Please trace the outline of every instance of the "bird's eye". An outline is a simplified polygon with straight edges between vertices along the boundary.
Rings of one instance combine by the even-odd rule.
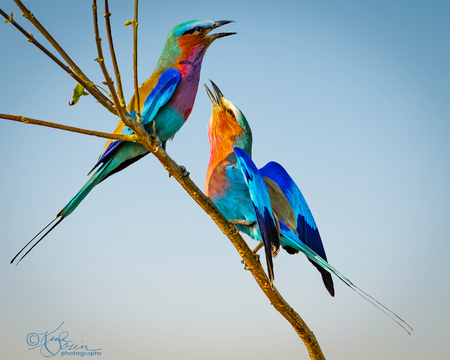
[[[185,31],[184,35],[185,34],[203,33],[201,32],[203,32],[203,28],[199,26],[197,27],[196,27],[192,29]]]
[[[231,116],[234,116],[234,114],[232,110],[231,109],[227,109],[227,113]]]

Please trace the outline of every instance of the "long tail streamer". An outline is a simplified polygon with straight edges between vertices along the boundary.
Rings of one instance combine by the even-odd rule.
[[[296,235],[281,221],[279,220],[281,232],[290,244],[289,245],[297,249],[305,254],[309,258],[323,268],[340,279],[342,281],[360,296],[384,313],[400,326],[411,336],[411,331],[414,331],[412,327],[396,314],[384,305],[370,295],[365,292],[355,285],[346,277],[337,270],[321,257],[300,241]]]

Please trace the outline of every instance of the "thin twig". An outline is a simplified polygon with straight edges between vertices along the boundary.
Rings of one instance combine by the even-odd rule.
[[[6,19],[27,38],[27,41],[33,44],[65,71],[75,80],[79,83],[93,96],[107,109],[114,114],[116,114],[115,108],[107,103],[102,102],[98,95],[100,93],[92,83],[87,83],[71,70],[70,67],[65,64],[54,55],[47,49],[38,41],[34,37],[31,33],[26,32],[26,30],[17,23],[13,18],[9,16],[0,8],[0,14]]]
[[[95,136],[103,138],[133,142],[137,142],[136,137],[132,135],[120,135],[88,130],[70,126],[44,121],[17,115],[0,114],[0,118],[24,123],[29,124],[33,124],[48,127],[54,128],[71,132],[79,133],[87,135]]]
[[[104,16],[106,20],[106,27],[111,56],[115,74],[117,86],[117,91],[121,107],[126,108],[124,95],[121,80],[121,76],[118,65],[113,43],[111,26],[110,22],[110,18],[111,14],[109,11],[109,5],[108,0],[105,0],[105,9]]]
[[[117,114],[124,123],[127,123],[126,116],[126,112],[120,104],[114,85],[106,67],[103,54],[101,43],[101,39],[99,35],[98,19],[97,12],[97,1],[93,0],[92,8],[93,8],[94,29],[96,44],[97,46],[98,58],[96,59],[99,64],[106,82],[111,94],[114,103],[117,110]],[[127,122],[135,122],[132,119]]]
[[[79,83],[87,88],[92,86],[92,95],[103,105],[114,114],[115,112],[112,102],[103,94],[96,88],[91,85],[93,83],[79,68],[62,48],[40,23],[36,18],[25,6],[20,0],[14,0],[17,5],[22,11],[22,15],[34,25],[49,42],[67,63],[73,70],[83,81]]]
[[[157,144],[149,137],[147,132],[141,123],[134,120],[125,109],[120,106],[120,103],[111,78],[104,63],[104,58],[101,43],[101,39],[99,35],[97,8],[97,4],[96,0],[93,0],[93,6],[94,29],[98,55],[97,59],[103,73],[106,82],[111,92],[112,97],[117,109],[118,109],[117,114],[125,125],[131,128],[141,143],[149,149],[149,151],[154,152],[158,150],[159,145]]]
[[[140,102],[138,82],[138,67],[137,63],[138,55],[137,57],[138,51],[137,45],[138,27],[138,0],[135,0],[135,8],[133,26],[133,59],[134,79],[135,95],[136,107],[135,105],[136,111],[136,117],[138,122],[142,124]]]

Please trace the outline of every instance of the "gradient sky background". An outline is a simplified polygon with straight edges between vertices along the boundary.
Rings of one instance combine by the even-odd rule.
[[[448,258],[450,247],[450,135],[450,6],[448,1],[280,1],[271,2],[232,0],[222,1],[140,1],[139,77],[142,82],[151,74],[169,31],[177,24],[191,19],[236,20],[223,29],[239,34],[216,41],[205,56],[196,104],[188,122],[167,147],[170,155],[189,170],[194,181],[202,188],[210,153],[206,130],[212,106],[202,86],[212,78],[227,98],[240,107],[250,123],[254,136],[254,159],[258,167],[273,159],[283,164],[297,182],[307,200],[319,226],[330,263],[363,289],[408,321],[416,331],[411,336],[335,278],[336,298],[330,298],[317,272],[302,255],[292,256],[282,252],[275,261],[275,285],[315,333],[327,359],[449,359],[450,305]],[[42,359],[37,350],[28,350],[26,334],[55,330],[64,320],[63,328],[75,343],[103,349],[101,359],[308,359],[306,348],[287,322],[270,305],[227,238],[151,155],[98,186],[77,209],[16,268],[8,263],[18,250],[53,218],[87,180],[86,175],[95,162],[104,144],[103,139],[0,120],[1,143],[0,210],[0,358],[13,359]],[[11,26],[0,23],[0,112],[103,131],[112,131],[118,120],[89,97],[84,97],[76,107],[67,106],[76,83]],[[91,1],[28,1],[27,5],[91,79],[101,84],[92,26]],[[113,30],[127,99],[132,95],[132,29],[122,24],[133,16],[133,2],[111,0]],[[1,0],[1,7],[41,40],[11,0]]]

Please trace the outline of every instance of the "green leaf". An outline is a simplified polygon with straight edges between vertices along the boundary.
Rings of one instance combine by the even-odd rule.
[[[125,26],[133,25],[134,21],[135,20],[129,20],[125,22],[124,25]]]
[[[81,96],[86,96],[90,94],[86,92],[84,87],[80,84],[78,83],[75,87],[74,89],[72,101],[69,102],[69,105],[72,106],[76,104],[79,100]]]

